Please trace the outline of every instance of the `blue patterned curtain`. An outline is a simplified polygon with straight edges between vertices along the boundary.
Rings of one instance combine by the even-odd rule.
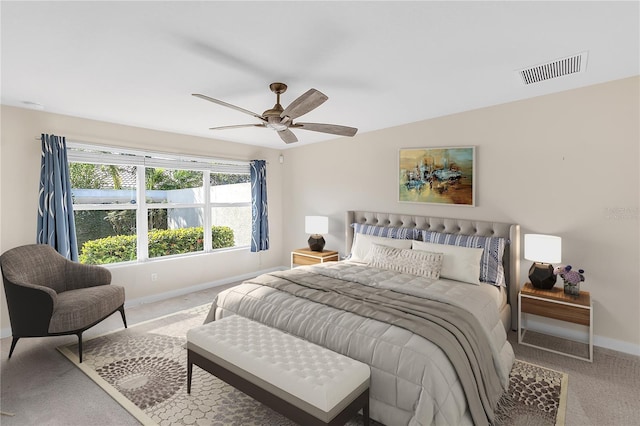
[[[253,160],[250,164],[251,191],[252,195],[252,224],[251,247],[251,252],[258,252],[264,250],[268,250],[269,246],[267,195],[266,168],[266,161],[262,160]]]
[[[71,192],[71,188],[65,138],[52,135],[41,134],[42,147],[41,158],[41,169],[38,208],[37,237],[37,243],[48,244],[54,248],[61,254],[72,261],[78,261],[78,253]]]

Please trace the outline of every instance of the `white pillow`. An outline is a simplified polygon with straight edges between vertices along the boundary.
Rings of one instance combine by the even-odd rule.
[[[413,250],[444,253],[440,277],[477,285],[481,285],[480,278],[480,263],[483,252],[483,248],[472,248],[442,244],[437,244],[414,240],[412,246]]]
[[[373,267],[390,270],[402,273],[420,276],[436,280],[439,278],[443,260],[443,254],[418,250],[402,249],[373,244],[369,256],[370,262],[367,264]]]
[[[356,262],[364,263],[368,262],[367,256],[372,248],[373,243],[390,247],[407,249],[411,249],[411,240],[403,239],[396,239],[376,236],[356,233],[351,252],[351,256],[349,260]]]

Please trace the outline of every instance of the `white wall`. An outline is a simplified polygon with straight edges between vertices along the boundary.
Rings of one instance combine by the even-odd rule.
[[[586,281],[581,288],[591,292],[594,302],[594,330],[598,344],[640,354],[640,235],[638,216],[640,186],[639,161],[639,78],[635,77],[557,94],[457,114],[285,151],[284,198],[285,223],[284,248],[288,250],[305,246],[304,215],[330,215],[330,234],[326,237],[326,248],[344,251],[344,211],[352,209],[520,223],[522,233],[543,233],[563,237],[563,263],[586,269]],[[398,203],[397,198],[398,166],[398,148],[475,145],[477,149],[477,188],[476,207],[452,207],[437,205]],[[531,262],[522,260],[522,279],[524,283]]]
[[[280,151],[242,144],[155,131],[17,108],[2,106],[1,112],[0,169],[0,253],[16,246],[35,242],[40,158],[40,143],[33,138],[43,133],[60,135],[74,141],[131,147],[151,151],[170,152],[244,160],[261,159],[267,160],[270,231],[272,236],[270,250],[259,253],[250,253],[249,249],[239,249],[221,252],[114,266],[109,266],[113,276],[112,283],[125,286],[127,300],[149,300],[161,293],[175,293],[187,288],[213,282],[224,282],[231,277],[240,277],[259,271],[276,268],[286,263],[283,256],[282,241],[282,166],[278,160]],[[4,334],[10,327],[3,287],[0,298],[0,329]],[[157,274],[157,281],[151,281],[151,274]]]

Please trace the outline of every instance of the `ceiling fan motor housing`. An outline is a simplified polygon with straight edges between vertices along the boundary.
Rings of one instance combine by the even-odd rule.
[[[278,131],[286,130],[289,126],[282,121],[281,114],[284,110],[282,106],[277,102],[276,105],[271,109],[264,111],[263,116],[266,120],[265,126]]]

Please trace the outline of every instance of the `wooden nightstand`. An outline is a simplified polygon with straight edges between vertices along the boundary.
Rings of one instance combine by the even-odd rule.
[[[291,269],[295,266],[309,265],[327,262],[330,261],[339,261],[339,255],[337,251],[324,250],[321,252],[313,251],[307,248],[300,248],[302,249],[297,249],[291,252]]]
[[[581,291],[579,297],[566,295],[562,288],[555,287],[550,290],[535,289],[530,283],[526,283],[519,293],[518,302],[518,343],[575,358],[591,362],[593,361],[593,313],[591,297],[589,292]],[[589,357],[583,357],[524,342],[524,337],[527,330],[523,323],[523,313],[535,315],[578,324],[588,327],[589,331],[589,340],[588,345]]]

